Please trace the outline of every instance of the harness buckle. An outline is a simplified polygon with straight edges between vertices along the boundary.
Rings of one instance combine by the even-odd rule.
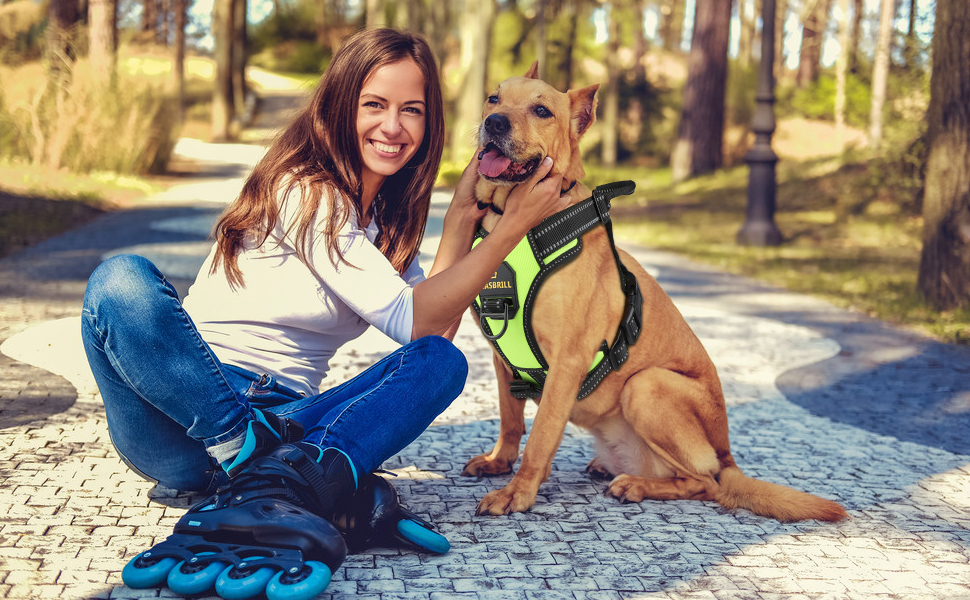
[[[525,380],[518,379],[510,382],[510,391],[513,396],[518,399],[527,399],[541,396],[541,391]]]
[[[631,346],[635,344],[642,328],[642,309],[643,297],[636,278],[631,275],[628,279],[632,281],[632,289],[627,296],[627,302],[620,328],[626,340],[627,344]]]
[[[610,201],[611,197],[598,188],[595,188],[592,193],[593,206],[595,209],[601,223],[606,224],[610,223]]]

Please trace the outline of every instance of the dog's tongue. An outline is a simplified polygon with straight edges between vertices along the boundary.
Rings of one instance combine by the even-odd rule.
[[[511,159],[503,155],[493,148],[482,156],[479,167],[479,172],[488,177],[497,177],[504,173],[511,163]]]

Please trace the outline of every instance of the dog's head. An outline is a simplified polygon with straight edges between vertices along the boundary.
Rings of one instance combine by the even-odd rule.
[[[504,198],[514,185],[528,178],[546,155],[554,160],[553,171],[563,174],[566,186],[585,177],[579,149],[579,140],[595,120],[596,94],[599,84],[563,93],[537,78],[537,62],[528,71],[523,77],[513,77],[502,82],[486,101],[479,133],[480,181],[476,191],[479,199],[493,202],[498,206],[504,205]]]

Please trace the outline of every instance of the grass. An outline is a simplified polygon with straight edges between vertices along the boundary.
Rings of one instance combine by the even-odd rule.
[[[613,202],[616,234],[653,248],[674,252],[730,272],[745,275],[794,291],[823,298],[838,306],[853,309],[880,319],[920,330],[946,342],[970,344],[970,310],[938,312],[925,303],[917,288],[922,221],[905,192],[881,182],[881,167],[875,163],[841,166],[833,159],[815,159],[807,161],[788,161],[779,165],[776,222],[786,240],[778,247],[741,246],[734,240],[745,219],[748,169],[745,165],[679,184],[673,183],[667,171],[588,168],[590,185],[632,178],[637,184],[636,194]]]

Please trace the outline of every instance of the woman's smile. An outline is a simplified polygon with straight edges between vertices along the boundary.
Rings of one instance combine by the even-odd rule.
[[[390,158],[396,157],[404,148],[404,144],[388,144],[380,142],[376,140],[370,140],[371,144],[378,153],[387,157]]]

